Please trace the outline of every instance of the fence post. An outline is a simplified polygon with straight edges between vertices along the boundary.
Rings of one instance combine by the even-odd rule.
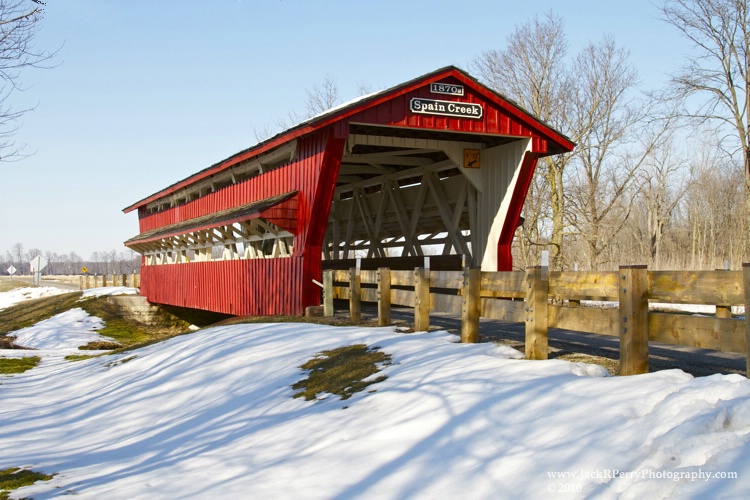
[[[352,267],[350,270],[350,302],[349,306],[350,310],[350,322],[357,323],[361,322],[361,276],[356,267]]]
[[[102,275],[102,287],[106,287],[107,285],[107,277],[106,275]]]
[[[333,270],[324,270],[323,273],[323,295],[324,317],[334,317],[333,291]]]
[[[79,276],[79,290],[83,290],[84,288],[84,278],[83,276]]]
[[[121,276],[121,286],[125,287],[127,282],[127,274],[123,273]]]
[[[140,274],[134,273],[133,274],[133,288],[139,288],[140,286]]]
[[[414,331],[429,331],[430,325],[429,315],[430,305],[430,272],[428,268],[415,268],[414,275],[415,301],[414,316]]]
[[[630,266],[620,266],[619,308],[620,336],[620,375],[632,375],[648,373],[649,369],[648,350],[648,278],[647,265],[632,265]]]
[[[377,275],[377,281],[378,289],[377,293],[378,305],[378,326],[389,326],[391,323],[391,287],[390,268],[378,268]]]
[[[87,275],[85,277],[85,288],[87,289],[91,288],[90,285],[90,277],[91,276]]]
[[[481,279],[481,268],[477,267],[466,267],[464,270],[464,280],[462,294],[462,308],[461,341],[464,343],[475,343],[479,342],[480,293]]]
[[[750,377],[750,263],[742,263],[743,273],[744,303],[745,310],[744,314],[745,318],[746,356],[746,377]]]
[[[527,283],[525,313],[526,320],[525,331],[525,351],[526,359],[535,360],[543,360],[548,359],[548,297],[549,287],[548,274],[542,266],[533,266],[526,269],[526,279]]]

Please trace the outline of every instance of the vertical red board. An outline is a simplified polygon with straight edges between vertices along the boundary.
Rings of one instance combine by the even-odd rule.
[[[509,208],[500,235],[497,249],[498,253],[497,258],[498,271],[512,271],[512,242],[517,227],[528,190],[535,170],[539,155],[527,151],[524,156],[519,174],[514,190],[512,194]]]

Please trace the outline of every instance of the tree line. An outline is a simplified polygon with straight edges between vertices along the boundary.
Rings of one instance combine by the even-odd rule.
[[[622,264],[647,264],[654,269],[712,269],[727,266],[736,269],[750,258],[750,123],[748,93],[750,86],[747,63],[750,52],[749,0],[666,0],[660,8],[661,19],[692,43],[694,51],[664,89],[641,88],[637,70],[629,61],[629,54],[608,35],[590,43],[577,53],[570,54],[562,19],[553,13],[535,18],[513,30],[502,48],[485,51],[471,62],[470,69],[495,90],[513,100],[576,142],[575,151],[541,160],[524,207],[524,223],[516,235],[515,261],[518,268],[539,263],[541,251],[548,250],[553,269],[613,269]]]
[[[0,273],[7,276],[7,270],[11,265],[17,270],[15,274],[30,274],[30,263],[35,257],[40,256],[47,260],[48,264],[42,272],[43,275],[74,275],[83,274],[82,268],[86,268],[87,274],[93,275],[131,274],[140,272],[141,255],[129,249],[119,251],[115,249],[108,251],[94,251],[89,258],[85,259],[75,252],[64,254],[33,248],[26,250],[23,244],[17,242],[11,249],[0,255]]]

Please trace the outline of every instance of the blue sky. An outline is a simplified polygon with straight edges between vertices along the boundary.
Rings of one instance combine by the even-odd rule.
[[[136,214],[123,215],[121,209],[166,186],[257,142],[253,132],[304,106],[305,92],[328,76],[337,81],[344,101],[357,96],[359,82],[380,90],[450,64],[465,67],[484,50],[502,48],[514,27],[551,10],[564,18],[571,54],[605,34],[613,35],[618,45],[629,50],[644,87],[664,85],[668,75],[691,50],[668,25],[658,20],[657,2],[644,1],[451,1],[345,1],[299,0],[131,1],[48,0],[45,19],[36,43],[39,48],[59,50],[52,69],[23,71],[21,77],[28,89],[11,97],[15,108],[36,107],[21,118],[16,140],[34,154],[18,162],[0,164],[0,253],[20,242],[26,247],[65,253],[75,251],[87,259],[92,252],[124,248],[121,243],[138,232]]]

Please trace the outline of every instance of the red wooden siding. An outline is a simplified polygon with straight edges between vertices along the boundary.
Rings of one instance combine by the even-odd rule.
[[[306,306],[320,304],[320,290],[311,280],[321,280],[321,266],[322,244],[326,224],[318,221],[327,221],[345,143],[345,139],[336,139],[326,130],[298,141],[297,160],[288,165],[228,187],[180,206],[146,216],[141,221],[141,232],[150,227],[159,227],[215,212],[293,190],[299,190],[293,206],[281,205],[268,219],[295,234],[293,258],[200,262],[146,266],[142,267],[142,292],[151,302],[216,311],[231,314],[302,314]],[[289,215],[296,215],[296,220],[288,220]]]
[[[530,136],[534,135],[531,129],[516,120],[505,111],[500,109],[487,99],[467,89],[465,96],[455,96],[437,95],[430,92],[428,84],[409,93],[397,97],[348,117],[349,122],[404,126],[414,128],[430,129],[472,133],[483,133],[522,136]],[[410,101],[414,97],[439,100],[481,104],[483,108],[483,114],[481,118],[456,118],[445,116],[415,113],[410,110]],[[448,78],[447,83],[459,83],[458,81]]]
[[[283,314],[300,315],[304,313],[303,292],[303,256],[286,258],[217,261],[147,266],[141,268],[141,292],[150,302],[238,315],[279,315]]]

